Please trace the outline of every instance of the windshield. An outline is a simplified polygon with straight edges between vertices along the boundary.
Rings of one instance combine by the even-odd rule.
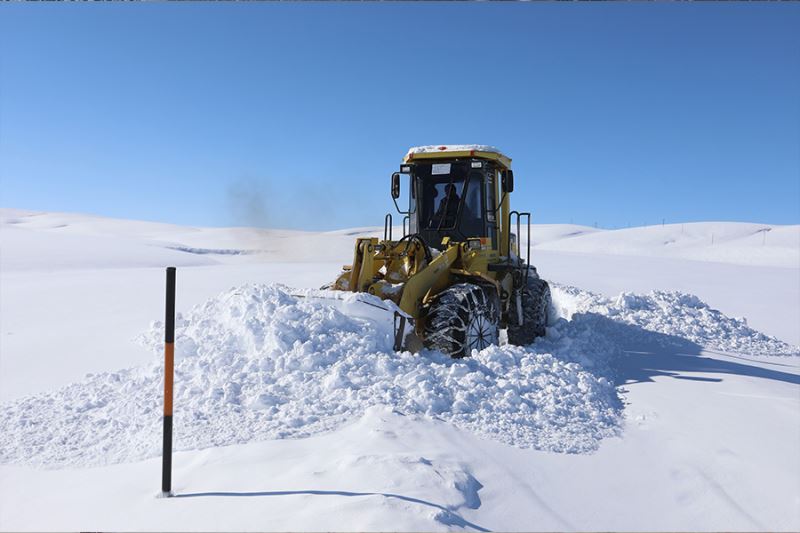
[[[459,243],[470,237],[487,237],[484,219],[484,193],[485,179],[483,171],[472,169],[472,161],[452,161],[445,163],[416,163],[414,173],[415,180],[414,199],[417,208],[415,217],[412,213],[411,219],[414,233],[420,233],[430,246],[439,248],[443,237],[447,236]]]
[[[420,220],[422,228],[431,230],[455,228],[464,195],[465,182],[468,174],[467,164],[462,163],[443,163],[428,165],[419,165],[416,174],[419,179],[421,207]]]

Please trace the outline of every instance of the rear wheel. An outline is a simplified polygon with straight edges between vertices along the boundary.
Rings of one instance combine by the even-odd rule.
[[[425,337],[425,347],[438,350],[454,358],[469,356],[473,349],[481,350],[492,344],[498,344],[499,338],[498,302],[493,292],[474,284],[462,283],[450,287],[437,294],[431,304],[426,318]]]
[[[512,293],[509,307],[507,335],[509,343],[515,345],[524,345],[531,344],[537,338],[545,335],[551,301],[550,288],[546,281],[529,274],[527,281],[521,291]],[[519,324],[517,301],[521,295],[522,324]]]

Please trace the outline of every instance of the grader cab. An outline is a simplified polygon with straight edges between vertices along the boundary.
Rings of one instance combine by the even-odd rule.
[[[550,302],[550,288],[530,263],[530,213],[511,210],[510,196],[514,188],[511,160],[494,147],[474,145],[412,147],[391,179],[391,194],[398,212],[403,215],[403,235],[395,241],[392,237],[392,216],[387,214],[383,238],[357,238],[353,264],[346,266],[329,289],[368,293],[395,303],[412,325],[414,339],[403,339],[402,346],[414,348],[420,344],[457,358],[499,342],[499,329],[506,329],[509,344],[528,344],[545,333]],[[407,184],[408,207],[404,210],[398,205],[403,181]],[[520,232],[524,221],[527,238],[524,257],[520,252]]]

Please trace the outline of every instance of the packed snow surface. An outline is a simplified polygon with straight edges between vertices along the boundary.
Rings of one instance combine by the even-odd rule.
[[[360,416],[371,406],[388,405],[399,411],[442,419],[480,436],[524,448],[574,453],[595,451],[601,439],[620,433],[622,406],[614,380],[614,361],[629,344],[668,346],[697,354],[702,347],[756,354],[797,354],[799,349],[752,330],[743,321],[724,316],[695,297],[673,292],[627,293],[611,299],[570,287],[554,288],[553,327],[531,347],[495,346],[458,361],[427,350],[419,354],[392,352],[392,332],[373,327],[370,320],[348,316],[325,304],[291,296],[289,288],[277,285],[247,285],[224,292],[178,317],[176,325],[175,420],[181,428],[175,446],[179,451],[278,438],[303,437],[333,430]],[[59,390],[9,402],[0,411],[0,462],[57,466],[70,466],[125,462],[159,455],[163,324],[155,323],[138,339],[156,354],[149,366],[91,375]]]

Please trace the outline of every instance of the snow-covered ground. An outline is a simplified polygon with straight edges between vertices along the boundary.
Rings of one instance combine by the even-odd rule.
[[[430,353],[392,353],[390,335],[370,322],[291,295],[293,288],[319,287],[350,262],[355,236],[380,232],[374,227],[318,233],[244,228],[192,228],[81,215],[0,210],[0,530],[447,530],[800,530],[800,231],[800,227],[731,223],[695,223],[609,231],[573,225],[538,225],[533,227],[533,261],[554,286],[556,323],[531,347],[495,346],[459,362]],[[175,488],[177,499],[155,499],[160,486],[161,357],[164,269],[178,265]]]

